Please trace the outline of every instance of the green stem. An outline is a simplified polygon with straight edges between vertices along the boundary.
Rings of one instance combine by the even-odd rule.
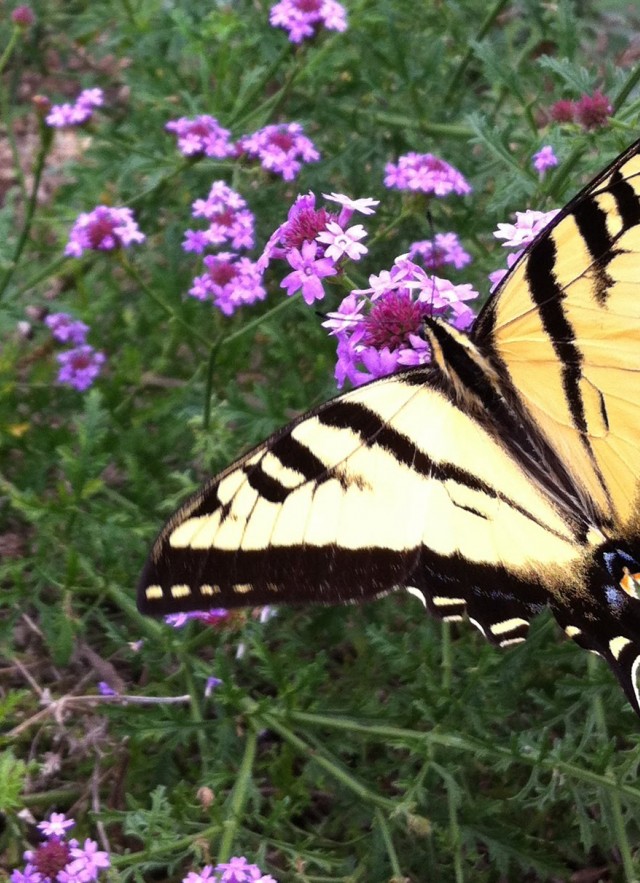
[[[402,872],[389,827],[385,818],[381,810],[376,807],[375,811],[375,819],[383,839],[391,867],[393,879],[401,880],[405,878]]]
[[[25,245],[29,236],[34,215],[37,204],[37,200],[41,179],[45,163],[53,138],[53,132],[40,120],[40,144],[33,175],[33,182],[29,199],[26,208],[23,226],[11,259],[11,263],[0,284],[0,300],[4,294],[16,270]]]
[[[280,53],[250,90],[239,98],[239,102],[227,118],[226,125],[232,128],[238,120],[243,119],[246,109],[253,106],[257,97],[264,94],[266,86],[280,69],[284,60],[291,55],[291,47],[286,43]],[[250,117],[254,118],[264,112],[265,104],[272,104],[275,96],[270,96],[269,101],[251,112]],[[289,87],[295,73],[289,75],[280,92]]]
[[[451,693],[452,673],[451,633],[450,623],[444,621],[442,624],[442,688],[447,693]]]
[[[20,34],[21,28],[14,25],[10,38],[4,51],[0,57],[0,74],[2,73],[14,49]]]
[[[211,345],[210,339],[205,335],[200,332],[187,322],[171,307],[162,300],[157,294],[144,280],[130,261],[124,252],[120,251],[119,256],[122,267],[125,271],[154,303],[173,321],[181,326],[191,335],[208,347]]]
[[[296,735],[275,716],[267,713],[261,713],[260,718],[264,726],[275,731],[289,744],[296,750],[321,767],[335,779],[355,794],[358,798],[388,811],[397,811],[398,805],[393,801],[376,794],[326,755],[326,753],[320,746],[312,748],[309,744]]]
[[[449,86],[443,102],[445,106],[450,103],[469,64],[474,54],[473,43],[478,42],[482,39],[493,25],[495,21],[504,8],[509,2],[509,0],[497,0],[493,7],[489,10],[478,30],[476,36],[468,41],[468,47],[455,72],[449,81]]]
[[[207,367],[205,382],[205,388],[203,408],[203,428],[206,432],[210,427],[211,408],[211,400],[213,384],[213,375],[215,367],[216,357],[221,344],[221,337],[218,338],[211,347]]]
[[[234,787],[228,803],[228,809],[223,826],[223,831],[218,853],[218,863],[226,862],[231,855],[235,836],[243,809],[247,799],[256,754],[257,740],[257,731],[251,726],[246,737],[244,754]]]
[[[638,65],[631,68],[631,72],[627,80],[614,98],[612,103],[615,110],[623,106],[629,94],[633,91],[640,80],[640,66]]]

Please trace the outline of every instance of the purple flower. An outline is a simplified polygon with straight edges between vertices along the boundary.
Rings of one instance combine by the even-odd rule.
[[[125,208],[116,208],[100,205],[88,213],[83,213],[79,215],[70,233],[69,240],[64,252],[66,256],[80,257],[85,250],[112,250],[123,247],[127,247],[134,243],[142,243],[145,239],[134,219],[131,209]]]
[[[60,813],[52,812],[49,819],[38,823],[37,827],[43,833],[45,837],[50,838],[52,837],[65,838],[67,829],[74,826],[75,822],[73,819],[67,819],[64,813]]]
[[[222,181],[215,181],[206,200],[198,199],[193,203],[192,212],[194,218],[203,218],[209,222],[209,227],[204,231],[187,230],[183,250],[201,253],[209,246],[216,246],[228,242],[233,249],[252,248],[254,244],[254,215],[247,207],[246,200]]]
[[[10,883],[39,883],[43,880],[42,876],[31,863],[27,863],[23,871],[16,869],[11,873],[10,879]]]
[[[67,103],[51,106],[45,120],[48,125],[54,127],[62,127],[80,125],[88,121],[93,114],[94,108],[101,106],[104,100],[103,91],[98,88],[84,89],[73,104]]]
[[[183,883],[214,883],[214,878],[212,877],[213,869],[211,865],[205,865],[200,873],[193,872],[189,872],[185,878],[183,878]]]
[[[542,175],[547,170],[557,165],[559,163],[551,145],[545,145],[536,153],[532,156],[532,162],[535,169]]]
[[[458,170],[443,160],[431,154],[420,154],[413,152],[399,157],[397,164],[388,163],[385,168],[385,185],[390,188],[418,191],[440,197],[445,196],[452,192],[462,195],[470,193],[472,189],[466,180]]]
[[[205,622],[206,624],[213,625],[220,623],[230,616],[229,610],[222,608],[213,608],[207,611],[193,611],[185,613],[171,614],[164,616],[165,623],[175,628],[181,628],[189,621],[195,619]]]
[[[300,250],[292,248],[287,255],[287,260],[294,269],[281,281],[281,287],[286,288],[289,297],[301,289],[303,298],[308,305],[324,297],[324,290],[320,280],[325,277],[334,275],[338,272],[330,259],[317,257],[318,246],[316,242],[304,242]]]
[[[529,210],[522,212],[516,212],[516,224],[499,223],[497,229],[493,234],[496,239],[504,239],[503,246],[508,247],[522,248],[532,242],[540,231],[547,227],[560,210],[556,209],[548,212]]]
[[[298,43],[307,38],[314,36],[322,25],[329,30],[344,32],[347,27],[346,9],[335,0],[281,0],[270,9],[270,21],[271,25],[285,29],[288,33],[290,42]]]
[[[11,14],[11,20],[13,24],[22,29],[26,29],[35,23],[36,18],[32,8],[26,5],[21,5],[14,9]]]
[[[218,876],[219,883],[278,883],[271,875],[263,875],[262,872],[256,865],[249,863],[245,857],[231,857],[229,862],[217,864],[215,871]]]
[[[358,241],[368,234],[362,225],[355,225],[345,230],[336,222],[329,221],[325,229],[317,235],[316,240],[326,245],[324,253],[327,258],[336,262],[345,255],[352,260],[357,261],[362,256],[367,253],[368,249]]]
[[[262,284],[262,274],[257,264],[244,257],[221,251],[218,255],[208,255],[203,260],[206,270],[204,274],[195,278],[188,294],[200,300],[211,300],[228,317],[240,306],[252,304],[266,297],[266,291]]]
[[[274,232],[267,243],[263,252],[257,263],[259,268],[263,270],[267,267],[272,259],[285,259],[289,251],[293,248],[300,249],[305,242],[315,242],[318,233],[325,229],[329,221],[337,219],[324,208],[315,209],[315,197],[314,193],[299,195],[289,211],[287,221],[278,227]]]
[[[60,342],[78,344],[84,344],[89,327],[81,321],[73,319],[69,314],[63,313],[55,313],[45,317],[45,323],[51,331],[54,338]]]
[[[269,125],[250,135],[243,136],[238,143],[239,151],[259,160],[264,169],[280,176],[285,180],[290,181],[296,177],[304,162],[316,161],[321,157],[311,140],[304,135],[302,126],[297,123]]]
[[[370,277],[370,288],[353,292],[344,299],[337,312],[329,313],[328,318],[323,324],[337,340],[337,361],[335,375],[339,388],[347,379],[356,386],[375,378],[391,373],[401,366],[423,364],[430,360],[430,352],[421,331],[425,315],[448,315],[456,328],[468,328],[475,315],[465,302],[478,294],[468,285],[454,285],[448,280],[429,275],[405,256],[397,258],[392,269]]]
[[[100,681],[97,685],[100,695],[105,696],[114,696],[118,695],[117,691],[112,688],[108,683],[104,681]]]
[[[415,241],[410,247],[409,256],[412,260],[419,256],[427,269],[436,270],[447,264],[451,264],[459,270],[471,262],[471,257],[463,248],[457,236],[454,232],[436,234],[433,240]]]
[[[79,391],[83,391],[90,387],[101,371],[101,367],[105,360],[104,354],[95,350],[92,346],[85,344],[72,349],[61,352],[55,356],[61,367],[57,379],[59,383],[70,385]]]
[[[223,683],[223,680],[214,676],[207,677],[204,694],[207,699],[215,689]]]
[[[78,846],[72,847],[71,852],[72,860],[66,870],[68,877],[60,879],[61,883],[70,883],[74,878],[82,882],[97,880],[100,871],[110,867],[110,860],[107,853],[98,849],[98,844],[87,837],[82,848]]]
[[[178,148],[183,155],[190,157],[203,155],[208,157],[223,158],[233,156],[237,150],[230,140],[230,132],[221,126],[215,118],[207,115],[200,115],[192,119],[184,117],[170,121],[165,126],[166,130],[176,135]]]

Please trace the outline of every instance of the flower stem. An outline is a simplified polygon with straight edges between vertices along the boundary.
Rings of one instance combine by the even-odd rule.
[[[223,826],[223,831],[218,853],[218,863],[225,863],[230,857],[232,852],[233,844],[242,811],[247,798],[257,746],[257,731],[251,726],[247,732],[244,753],[241,764],[229,802]]]

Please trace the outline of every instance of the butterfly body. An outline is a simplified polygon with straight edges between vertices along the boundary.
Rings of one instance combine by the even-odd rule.
[[[640,144],[617,159],[563,210],[520,258],[467,337],[434,317],[424,324],[434,361],[348,392],[296,420],[211,480],[172,517],[155,543],[139,584],[139,607],[149,613],[273,603],[327,603],[364,601],[407,585],[420,594],[431,613],[446,619],[470,618],[492,643],[505,646],[525,639],[531,617],[547,606],[570,638],[606,657],[638,714],[640,703],[635,678],[640,652],[640,611],[635,576],[640,570],[640,441]]]

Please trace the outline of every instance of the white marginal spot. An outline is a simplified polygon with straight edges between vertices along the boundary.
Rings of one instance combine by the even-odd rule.
[[[635,659],[631,668],[631,681],[635,696],[638,707],[640,709],[640,694],[638,689],[637,680],[638,668],[640,664],[640,655],[635,658]]]
[[[443,616],[442,619],[443,622],[459,622],[463,621],[464,617],[456,614],[456,615]]]
[[[199,588],[200,593],[207,596],[219,593],[221,592],[221,588],[217,585],[202,584]]]
[[[622,636],[617,636],[609,641],[609,648],[612,654],[617,661],[621,653],[625,646],[631,643],[629,639]]]
[[[482,635],[486,637],[486,633],[484,628],[483,627],[478,621],[471,617],[469,617],[469,621],[480,631]]]
[[[519,617],[508,619],[491,625],[490,628],[491,632],[496,636],[498,636],[517,629],[523,626],[528,626],[527,620]]]
[[[461,598],[456,598],[441,596],[435,596],[431,599],[433,604],[437,607],[444,606],[456,605],[461,604],[466,605],[465,599]]]
[[[523,637],[516,637],[514,638],[508,639],[499,642],[499,647],[506,647],[510,645],[516,645],[514,644],[524,643],[526,639]]]
[[[145,595],[148,600],[155,600],[159,599],[163,597],[163,590],[161,586],[157,585],[149,585],[145,590]]]
[[[188,585],[184,584],[175,584],[170,589],[170,593],[172,597],[177,599],[189,596],[191,593],[191,589]]]
[[[245,583],[243,584],[235,584],[232,586],[232,590],[237,593],[244,594],[251,591],[253,588],[252,584]]]
[[[578,635],[582,634],[582,630],[580,628],[570,625],[565,628],[565,633],[569,638],[573,638]]]
[[[411,586],[407,586],[406,589],[407,592],[418,599],[423,605],[426,609],[427,604],[426,603],[426,599],[424,593],[415,587]]]

